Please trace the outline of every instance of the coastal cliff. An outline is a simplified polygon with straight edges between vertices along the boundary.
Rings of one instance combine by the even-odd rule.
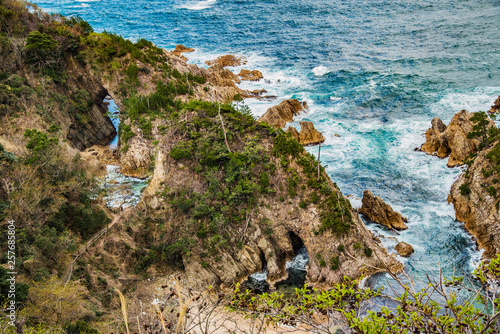
[[[485,250],[484,257],[491,258],[500,252],[500,219],[499,198],[500,192],[498,181],[499,176],[498,163],[498,155],[500,144],[497,144],[479,152],[473,163],[469,166],[467,170],[460,175],[458,179],[452,186],[448,198],[448,202],[454,205],[457,220],[465,223],[465,227],[471,234],[475,236],[480,248]]]
[[[401,271],[402,265],[379,244],[317,160],[291,135],[253,117],[240,101],[247,97],[261,98],[262,91],[248,92],[236,86],[242,80],[259,80],[261,73],[250,70],[235,74],[225,67],[232,57],[221,58],[206,69],[187,63],[184,53],[192,50],[181,46],[172,51],[166,51],[143,39],[133,42],[111,33],[95,33],[87,23],[78,18],[52,17],[30,6],[0,3],[1,15],[8,14],[8,19],[0,21],[0,52],[3,60],[0,64],[0,116],[1,170],[7,181],[0,187],[0,219],[15,220],[19,229],[27,232],[20,243],[19,280],[34,291],[24,296],[33,317],[51,324],[75,321],[88,315],[91,307],[102,314],[119,307],[113,288],[132,293],[144,278],[180,274],[192,286],[204,291],[211,285],[217,288],[228,288],[254,273],[266,269],[270,284],[286,279],[286,262],[295,256],[300,247],[305,246],[310,257],[307,283],[326,288],[348,277],[353,278],[383,270]],[[138,206],[125,212],[105,209],[102,184],[95,178],[104,172],[107,163],[118,163],[123,174],[143,178],[151,177]],[[106,147],[116,134],[103,100],[109,95],[120,109],[117,149],[109,153]],[[46,315],[40,306],[45,299],[67,305],[70,301],[79,308],[73,312]],[[61,284],[67,284],[64,291],[76,291],[71,300],[62,302],[60,296],[45,298],[43,292],[58,291]],[[304,139],[320,142],[324,139],[307,124]],[[115,226],[108,236],[86,246],[110,226]],[[300,109],[305,105],[295,100],[281,103]],[[75,262],[74,257],[80,246],[86,248]]]
[[[493,121],[484,112],[472,113],[462,110],[455,115],[449,125],[445,126],[439,118],[432,119],[432,126],[426,133],[426,142],[421,149],[429,154],[435,152],[440,159],[449,156],[447,166],[452,167],[462,164],[466,164],[466,169],[452,185],[447,201],[454,206],[457,220],[464,222],[465,227],[476,239],[480,248],[485,250],[484,257],[491,258],[500,252],[500,222],[499,197],[499,161],[500,143],[497,129]]]

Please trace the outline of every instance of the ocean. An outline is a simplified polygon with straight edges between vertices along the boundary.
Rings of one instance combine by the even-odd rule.
[[[482,255],[472,238],[455,218],[454,209],[445,201],[451,185],[461,172],[461,168],[447,169],[446,161],[413,150],[425,141],[424,135],[433,117],[439,117],[446,123],[461,109],[472,111],[488,110],[500,93],[500,26],[498,22],[500,7],[498,0],[427,0],[415,1],[393,0],[271,0],[259,1],[237,0],[183,0],[163,1],[85,0],[67,1],[40,0],[35,3],[47,11],[67,15],[79,15],[99,31],[114,32],[132,40],[147,38],[162,48],[173,49],[177,43],[197,49],[194,53],[185,54],[191,62],[205,67],[204,61],[227,53],[246,57],[248,62],[243,68],[261,70],[265,80],[241,84],[244,89],[265,89],[279,98],[273,101],[246,100],[256,118],[285,98],[296,98],[307,102],[309,110],[290,125],[299,127],[299,120],[311,120],[327,139],[321,149],[321,160],[331,178],[350,199],[354,206],[359,206],[363,191],[368,188],[408,218],[408,229],[397,235],[367,221],[368,227],[375,233],[409,243],[416,249],[411,258],[401,258],[408,272],[415,277],[437,277],[441,268],[445,275],[469,273]],[[383,242],[393,253],[396,240],[383,237]],[[317,147],[308,147],[308,151],[317,154]],[[383,274],[375,284],[383,286]]]

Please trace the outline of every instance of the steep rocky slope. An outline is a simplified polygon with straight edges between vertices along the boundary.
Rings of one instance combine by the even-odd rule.
[[[499,182],[499,161],[500,144],[498,140],[498,131],[493,121],[484,115],[484,119],[473,119],[474,114],[463,110],[455,115],[447,128],[438,117],[432,120],[432,126],[426,133],[426,143],[422,145],[422,150],[428,153],[437,152],[438,156],[442,158],[449,155],[448,166],[452,167],[461,164],[467,163],[466,169],[452,186],[448,198],[448,202],[454,205],[457,220],[464,222],[468,231],[475,236],[480,247],[485,249],[484,257],[491,258],[496,254],[500,253],[500,239]],[[473,130],[477,132],[473,139],[468,136]]]
[[[450,193],[448,197],[448,202],[453,204],[456,214],[457,219],[465,223],[465,227],[475,236],[480,247],[486,250],[484,256],[491,258],[496,254],[500,254],[500,211],[499,206],[500,202],[498,196],[500,195],[498,162],[497,157],[500,147],[500,143],[488,149],[481,151],[467,170],[459,176],[458,180],[452,185]]]

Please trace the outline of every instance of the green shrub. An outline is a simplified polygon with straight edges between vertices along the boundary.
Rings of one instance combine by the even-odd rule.
[[[326,267],[326,261],[323,259],[321,259],[320,262],[320,266],[322,267]]]
[[[345,245],[341,244],[337,247],[337,249],[339,252],[343,252],[345,247],[343,246]]]
[[[339,267],[339,263],[340,265],[339,257],[337,256],[333,256],[335,257],[330,258],[330,266],[331,270],[337,270]]]
[[[371,257],[372,255],[372,249],[370,247],[366,246],[365,245],[364,252],[365,256],[367,257]]]
[[[471,190],[468,183],[463,183],[463,184],[459,186],[459,189],[460,193],[462,196],[466,196],[470,194],[471,192]]]
[[[178,142],[171,150],[169,154],[172,158],[176,160],[187,159],[191,159],[192,157],[192,148],[190,144],[191,143],[182,142]]]

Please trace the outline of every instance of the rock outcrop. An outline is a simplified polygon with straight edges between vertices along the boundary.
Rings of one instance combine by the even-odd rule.
[[[296,128],[295,128],[291,126],[289,126],[286,131],[286,132],[291,134],[292,137],[298,141],[300,141],[300,135]]]
[[[187,53],[196,51],[195,50],[195,49],[183,46],[184,45],[178,44],[180,45],[176,45],[175,48],[172,52],[173,55],[180,57],[182,53]]]
[[[246,59],[242,57],[240,58],[233,55],[223,55],[213,60],[209,60],[205,61],[206,64],[210,66],[215,65],[219,65],[223,67],[229,67],[245,65],[247,63]]]
[[[300,102],[296,99],[289,99],[283,101],[278,105],[272,107],[267,110],[265,114],[258,119],[259,122],[265,122],[272,126],[277,128],[281,128],[285,127],[286,123],[293,121],[295,116],[299,115],[303,110],[307,109],[307,105],[303,102]]]
[[[448,202],[453,204],[456,214],[457,220],[465,223],[465,227],[471,234],[475,236],[479,246],[485,250],[484,256],[488,258],[500,253],[500,218],[499,201],[500,191],[498,183],[494,181],[500,177],[494,169],[490,160],[485,156],[495,147],[493,146],[488,149],[480,151],[474,162],[468,169],[468,171],[461,174],[456,182],[452,185],[450,193],[448,197]]]
[[[321,132],[317,131],[314,126],[312,122],[306,121],[301,121],[300,123],[301,129],[299,137],[299,142],[303,144],[304,145],[316,145],[325,141],[324,137]]]
[[[312,122],[306,121],[301,121],[300,123],[301,129],[300,133],[293,127],[289,126],[285,132],[291,133],[292,137],[294,138],[302,144],[306,146],[311,145],[316,145],[324,142],[324,138],[321,132],[317,131],[314,126]]]
[[[489,113],[495,113],[500,111],[500,95],[495,101],[493,105],[492,104],[490,111],[489,109]]]
[[[469,120],[474,114],[462,109],[461,111],[455,114],[448,126],[445,126],[443,122],[438,118],[434,118],[431,122],[432,126],[426,133],[426,142],[421,146],[421,150],[429,154],[435,154],[441,158],[449,157],[447,164],[448,167],[454,167],[463,164],[470,154],[477,151],[479,143],[479,139],[468,139],[467,134],[473,129],[473,123]],[[494,123],[490,120],[490,125]]]
[[[239,73],[238,76],[244,81],[258,81],[263,78],[263,76],[261,72],[257,70],[253,70],[251,71],[246,69],[242,69]]]
[[[407,223],[407,219],[400,214],[396,212],[378,196],[374,196],[369,190],[365,190],[363,194],[362,202],[362,206],[358,211],[370,220],[374,222],[382,225],[391,229],[400,230],[408,229],[405,223]]]
[[[183,264],[190,285],[194,287],[205,287],[209,284],[226,287],[243,280],[249,275],[266,267],[268,280],[271,285],[286,278],[286,261],[293,257],[296,240],[301,240],[306,247],[310,259],[307,280],[310,285],[327,286],[333,282],[338,282],[344,276],[357,277],[366,270],[370,273],[382,271],[385,265],[397,272],[402,269],[401,264],[373,239],[373,235],[365,226],[356,213],[352,210],[353,222],[348,234],[338,235],[328,231],[318,233],[321,227],[321,219],[318,208],[315,204],[310,204],[307,208],[299,209],[299,203],[306,195],[299,194],[289,202],[286,191],[287,174],[285,170],[279,169],[271,182],[272,189],[283,189],[274,195],[266,198],[266,205],[248,215],[248,223],[235,228],[232,233],[240,236],[246,244],[240,249],[234,248],[221,254],[217,262],[210,261],[194,251],[188,256],[183,256]],[[155,211],[155,215],[160,217],[167,213],[169,205],[160,194],[166,189],[185,187],[203,192],[208,185],[192,170],[183,166],[169,156],[168,149],[173,144],[165,144],[158,150],[154,175],[145,191],[141,205]],[[365,256],[362,250],[354,246],[360,243],[373,250],[373,255],[369,257]],[[339,269],[334,270],[330,269],[330,259],[339,257]],[[294,160],[289,167],[299,170],[300,166]],[[269,222],[267,231],[260,226],[261,221]],[[327,267],[318,260],[320,256],[328,262]],[[287,197],[287,202],[280,201],[280,196]],[[343,252],[339,252],[338,245],[343,245]],[[329,185],[335,190],[333,183],[329,180]],[[362,258],[361,262],[353,258]]]
[[[415,252],[413,248],[411,245],[404,242],[399,242],[395,247],[396,250],[400,256],[407,257],[408,257]]]

